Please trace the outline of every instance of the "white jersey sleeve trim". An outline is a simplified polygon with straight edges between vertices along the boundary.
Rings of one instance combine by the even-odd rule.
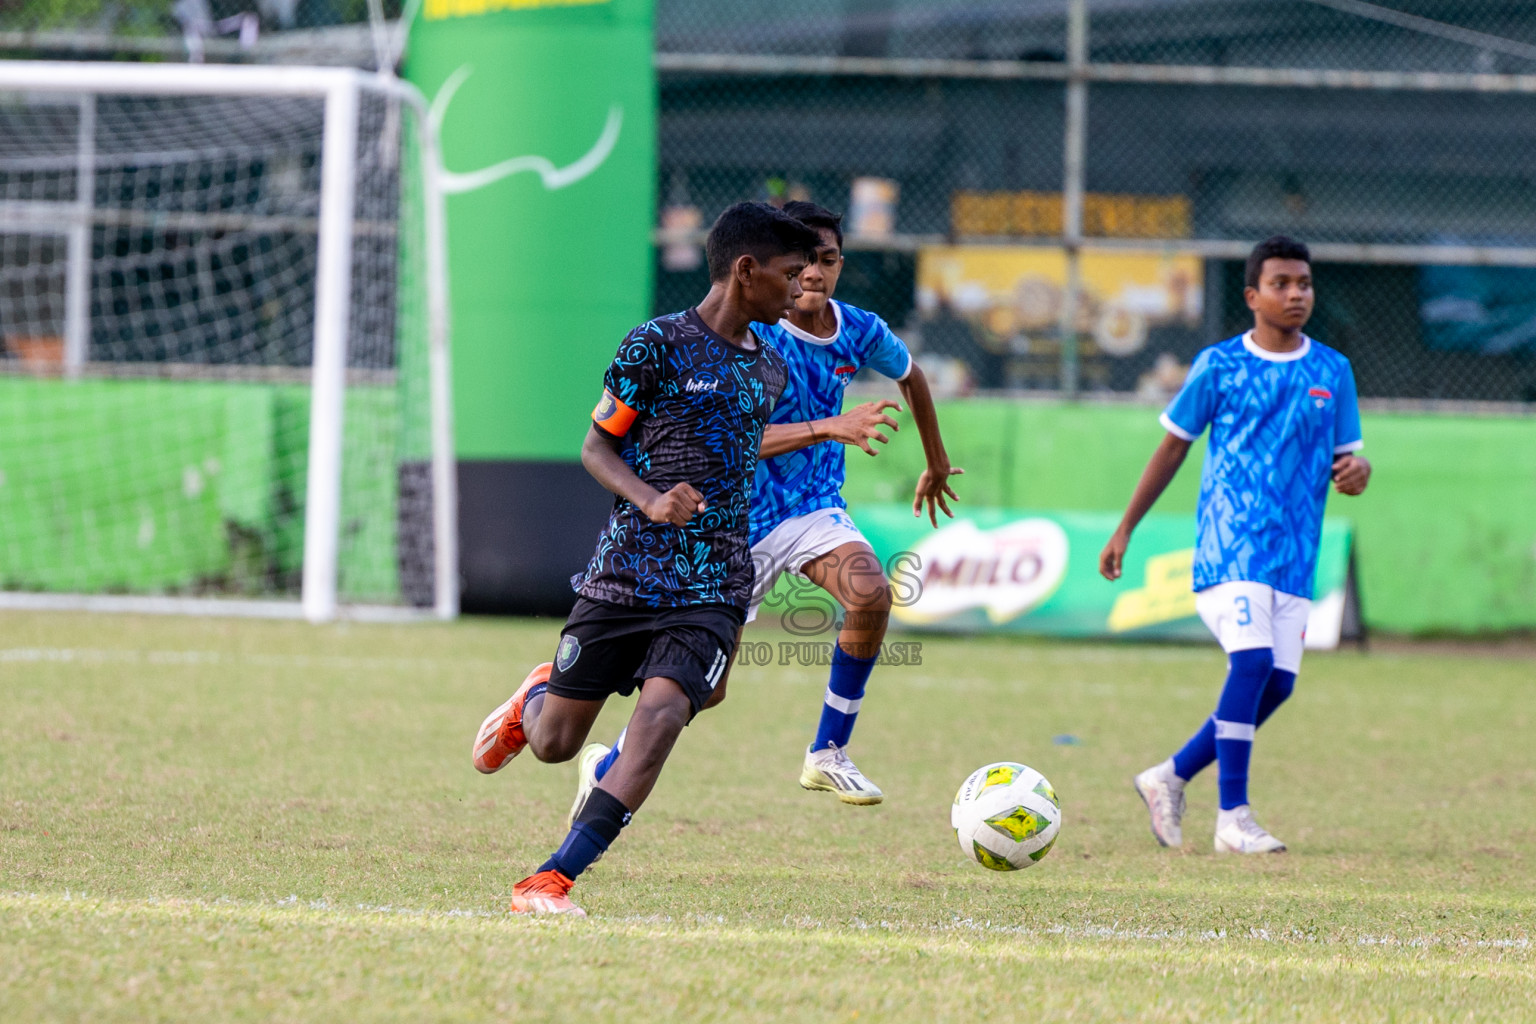
[[[1335,446],[1334,451],[1335,455],[1355,452],[1363,448],[1364,442],[1362,439]]]
[[[1167,432],[1185,441],[1192,442],[1196,440],[1196,436],[1185,430],[1173,421],[1165,411],[1159,418],[1159,422]]]
[[[906,381],[910,376],[915,365],[915,361],[909,349],[907,353],[907,363],[906,367],[899,377],[894,378],[898,383]]]

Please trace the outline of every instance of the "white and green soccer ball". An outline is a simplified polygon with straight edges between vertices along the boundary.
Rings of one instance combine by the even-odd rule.
[[[1048,854],[1059,833],[1062,817],[1058,799],[1052,785],[1036,770],[1015,762],[997,762],[975,770],[962,784],[952,805],[951,822],[963,853],[987,869],[1009,872],[1030,867]]]

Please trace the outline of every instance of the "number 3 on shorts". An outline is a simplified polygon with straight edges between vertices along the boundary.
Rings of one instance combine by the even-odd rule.
[[[1240,595],[1234,598],[1234,603],[1238,610],[1240,616],[1236,621],[1237,626],[1246,626],[1250,625],[1252,621],[1249,597],[1245,595]]]

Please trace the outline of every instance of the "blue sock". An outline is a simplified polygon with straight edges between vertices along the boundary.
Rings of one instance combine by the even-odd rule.
[[[595,765],[595,779],[601,781],[619,757],[627,732],[627,726],[620,734],[607,754]]]
[[[1213,717],[1208,717],[1200,728],[1173,757],[1175,775],[1187,782],[1216,759],[1215,722]]]
[[[1202,726],[1173,757],[1175,773],[1186,782],[1216,760],[1216,727],[1214,716],[1205,721]],[[1267,719],[1293,692],[1297,673],[1276,668],[1272,671],[1262,696],[1255,725],[1260,728]]]
[[[812,749],[820,750],[832,745],[843,747],[849,743],[869,676],[878,658],[857,658],[846,652],[839,644],[834,647],[829,682],[818,728]]]
[[[607,850],[611,842],[590,825],[579,822],[573,825],[565,840],[552,857],[538,867],[539,872],[554,869],[573,880],[583,872]]]
[[[603,789],[594,789],[563,843],[553,856],[538,868],[539,872],[555,869],[573,881],[608,849],[630,819],[632,813],[617,799]]]
[[[1247,788],[1249,763],[1259,707],[1273,669],[1273,651],[1269,647],[1235,651],[1229,655],[1229,673],[1219,701],[1214,719],[1215,742],[1218,765],[1218,778],[1221,810],[1230,810],[1248,803]]]

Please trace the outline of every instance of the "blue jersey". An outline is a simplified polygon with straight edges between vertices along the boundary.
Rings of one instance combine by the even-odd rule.
[[[881,318],[870,312],[831,300],[838,327],[832,338],[818,338],[783,320],[772,326],[753,324],[754,332],[782,355],[788,367],[788,383],[770,418],[771,424],[796,423],[833,417],[841,414],[844,388],[865,365],[887,377],[902,381],[909,374],[912,362],[908,349]],[[750,539],[754,546],[785,520],[825,508],[846,506],[840,492],[845,478],[844,445],[830,440],[759,462],[756,472],[750,518]]]
[[[712,331],[693,309],[644,323],[628,333],[604,377],[604,394],[592,416],[597,429],[624,441],[622,457],[641,479],[661,493],[686,482],[698,490],[708,507],[683,526],[654,522],[629,500],[616,496],[609,520],[586,570],[571,579],[573,586],[583,597],[617,604],[668,608],[702,604],[727,604],[746,610],[754,578],[747,536],[749,501],[761,439],[771,409],[783,390],[786,372],[782,357],[760,341],[752,350],[740,347]]]
[[[1191,442],[1209,426],[1211,432],[1202,475],[1197,515],[1197,543],[1192,582],[1196,591],[1229,581],[1264,583],[1283,593],[1310,598],[1334,456],[1363,447],[1355,382],[1349,360],[1336,351],[1304,336],[1301,347],[1285,354],[1265,351],[1247,333],[1206,348],[1195,359],[1183,387],[1160,418],[1167,431]]]

